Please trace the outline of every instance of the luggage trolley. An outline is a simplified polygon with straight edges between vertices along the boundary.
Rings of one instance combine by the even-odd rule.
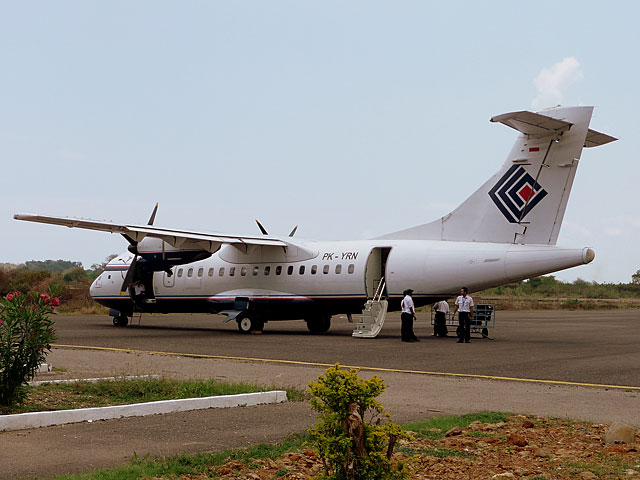
[[[495,304],[479,304],[474,306],[474,317],[471,323],[471,334],[477,334],[490,340],[488,328],[495,328]],[[442,336],[446,336],[448,331],[455,330],[456,336],[460,337],[462,333],[458,320],[451,315],[453,309],[450,304],[450,312],[447,314],[445,328],[437,335]],[[431,310],[431,325],[434,326],[435,322],[435,312],[432,305]]]

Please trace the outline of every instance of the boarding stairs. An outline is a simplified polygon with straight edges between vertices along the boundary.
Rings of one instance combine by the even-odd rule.
[[[373,297],[368,299],[363,309],[361,317],[356,324],[352,336],[358,338],[374,338],[378,335],[382,328],[386,317],[388,306],[388,301],[383,296],[386,284],[383,276],[380,281]]]

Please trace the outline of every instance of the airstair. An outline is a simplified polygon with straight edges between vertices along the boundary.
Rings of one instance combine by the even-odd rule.
[[[352,336],[359,338],[374,338],[378,335],[382,328],[386,317],[388,306],[388,301],[382,298],[386,284],[383,276],[380,281],[373,297],[366,302],[361,317],[356,324]]]

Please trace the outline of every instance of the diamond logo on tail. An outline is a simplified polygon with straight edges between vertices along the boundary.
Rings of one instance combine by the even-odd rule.
[[[535,180],[532,176],[527,173],[523,166],[513,165],[500,179],[494,187],[490,190],[489,195],[498,208],[510,223],[518,223],[548,194]]]

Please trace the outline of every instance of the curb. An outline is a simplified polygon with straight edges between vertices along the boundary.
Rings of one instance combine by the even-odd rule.
[[[34,412],[0,416],[0,431],[7,431],[83,422],[160,414],[215,408],[225,408],[241,406],[252,406],[261,404],[282,403],[287,401],[287,395],[285,391],[270,391],[244,394],[216,396],[197,398],[170,400],[115,406],[41,412]]]

